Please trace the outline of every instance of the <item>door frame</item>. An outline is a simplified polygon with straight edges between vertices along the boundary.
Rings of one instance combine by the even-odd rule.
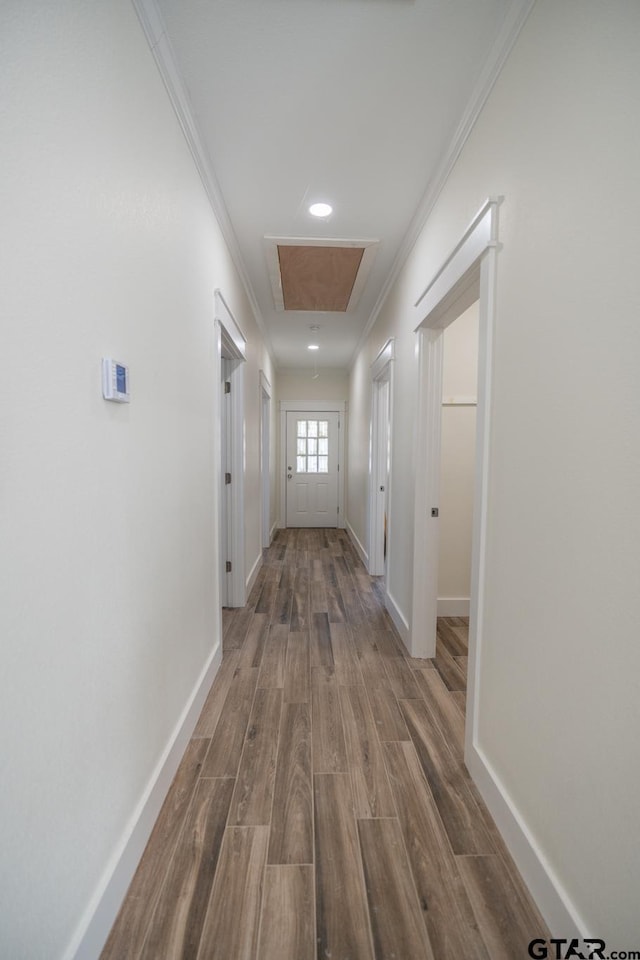
[[[271,385],[261,369],[259,373],[260,381],[259,391],[260,411],[260,459],[261,481],[261,544],[263,549],[269,548],[271,541],[270,510],[270,444],[271,428],[270,424],[271,412],[271,400],[272,394]]]
[[[280,417],[280,513],[279,528],[286,528],[286,477],[287,439],[286,420],[288,412],[299,412],[303,413],[316,412],[335,412],[339,413],[338,450],[339,461],[338,474],[338,528],[345,528],[344,503],[344,482],[345,472],[344,465],[346,422],[346,401],[279,401]]]
[[[479,301],[478,391],[471,574],[467,706],[466,755],[475,747],[478,723],[479,669],[484,613],[487,539],[487,517],[490,440],[490,418],[493,336],[496,308],[496,286],[498,243],[498,208],[503,198],[487,200],[448,257],[415,303],[418,341],[419,387],[418,393],[414,522],[413,604],[410,644],[412,657],[435,657],[438,579],[438,519],[430,513],[439,503],[443,344],[443,330],[475,301]]]
[[[246,592],[245,571],[244,516],[244,367],[246,360],[246,340],[220,290],[216,289],[214,293],[215,311],[215,331],[214,370],[215,394],[218,399],[215,419],[214,458],[214,482],[216,490],[221,595],[220,600],[222,606],[241,607],[245,605]],[[231,510],[230,517],[224,518],[224,522],[228,522],[229,538],[226,558],[221,556],[223,523],[222,510],[223,499],[222,476],[221,418],[223,413],[220,398],[220,385],[222,381],[222,356],[230,361],[231,402],[229,414],[230,471],[232,478],[230,493]],[[231,573],[225,573],[225,560],[231,561]]]
[[[368,549],[368,570],[371,577],[384,575],[386,591],[389,566],[390,528],[390,512],[389,508],[391,483],[393,402],[393,375],[395,355],[395,338],[390,338],[382,348],[371,366],[371,426],[368,504],[369,524]],[[384,497],[380,497],[380,465],[385,459],[387,463]],[[384,525],[385,505],[387,517],[386,537],[387,551],[387,561],[385,570],[384,539]],[[383,407],[383,397],[386,392],[387,398],[386,411]],[[382,388],[386,383],[386,390]]]

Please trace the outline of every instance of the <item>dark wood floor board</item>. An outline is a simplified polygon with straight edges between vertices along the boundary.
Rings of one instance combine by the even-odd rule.
[[[305,632],[296,633],[290,632],[288,638],[284,685],[284,703],[310,703],[311,698],[310,681],[310,646],[309,635]]]
[[[316,613],[328,613],[328,605],[327,594],[324,582],[312,580],[310,584],[310,615]]]
[[[284,704],[281,720],[268,860],[269,864],[309,864],[313,862],[312,762],[311,753],[311,707],[305,703]]]
[[[401,830],[396,819],[358,820],[358,826],[366,889],[373,936],[375,960],[390,960],[397,957],[403,960],[435,960],[407,859]]]
[[[220,717],[229,688],[240,659],[240,651],[230,651],[224,657],[197,722],[193,736],[210,738],[214,735],[216,727]]]
[[[341,685],[362,684],[362,675],[358,665],[358,659],[349,628],[346,624],[332,623],[330,627],[331,646],[333,655],[336,680]]]
[[[231,779],[199,780],[160,898],[154,911],[141,954],[141,960],[157,960],[161,957],[179,957],[185,960],[196,960],[206,912],[213,884],[234,783]]]
[[[274,608],[279,587],[278,581],[282,571],[278,567],[278,577],[270,576],[268,570],[265,576],[264,585],[255,608],[255,612],[271,615]],[[272,567],[272,573],[274,572]]]
[[[262,563],[247,599],[247,606],[256,607],[262,590],[263,589],[267,573],[267,567]]]
[[[466,714],[466,704],[467,696],[466,691],[451,691],[450,694],[453,701],[455,702],[464,717]]]
[[[236,610],[232,608],[222,607],[222,623],[223,639],[227,634],[232,625],[235,615]]]
[[[345,577],[340,579],[339,586],[340,597],[342,598],[342,603],[346,618],[349,623],[354,625],[362,622],[365,618],[365,612],[356,589],[348,572]]]
[[[339,588],[334,586],[327,585],[326,588],[328,618],[330,622],[346,622],[348,617],[344,602]]]
[[[257,689],[252,711],[247,730],[229,815],[229,824],[235,826],[251,826],[269,824],[271,819],[278,741],[282,703],[282,691],[278,689]]]
[[[252,618],[254,611],[252,607],[247,606],[236,610],[227,632],[223,639],[223,647],[224,651],[240,649],[244,640]]]
[[[269,618],[267,614],[261,613],[255,613],[249,625],[245,639],[239,652],[239,661],[240,665],[250,667],[260,667],[264,649],[269,630]]]
[[[390,684],[391,688],[398,699],[418,699],[422,695],[413,672],[404,657],[386,657],[383,661],[383,667]]]
[[[350,778],[345,774],[319,774],[314,776],[315,821],[317,945],[318,958],[338,958],[352,960],[373,960],[372,942],[351,789]]]
[[[290,627],[291,631],[295,632],[308,631],[310,627],[310,589],[309,572],[307,567],[301,567],[297,569],[294,583]]]
[[[492,960],[511,960],[515,957],[528,957],[528,945],[532,939],[539,937],[547,940],[549,933],[545,926],[539,927],[540,920],[536,913],[532,913],[528,898],[523,897],[520,889],[512,884],[499,857],[495,856],[458,857],[458,866],[477,920],[480,933]]]
[[[411,669],[435,669],[435,664],[433,659],[425,658],[417,658],[405,657],[407,663]]]
[[[240,760],[247,726],[251,712],[258,676],[258,668],[237,667],[228,691],[202,771],[202,776],[211,778],[226,777],[235,778]]]
[[[499,960],[522,955],[522,936],[548,938],[544,924],[462,760],[469,621],[452,617],[439,620],[435,659],[409,658],[388,612],[383,578],[370,578],[345,529],[279,529],[265,551],[246,608],[222,610],[223,658],[182,763],[103,954],[103,960],[345,960]]]
[[[451,625],[447,618],[438,618],[437,623],[437,636],[451,656],[466,656],[467,652],[467,644],[461,640],[459,634]]]
[[[310,643],[310,661],[312,667],[320,666],[331,667],[334,665],[328,614],[322,613],[314,613],[311,618]]]
[[[415,671],[420,691],[426,704],[428,712],[433,722],[439,729],[453,756],[462,762],[464,758],[465,728],[465,719],[458,706],[452,698],[452,693],[447,689],[438,672],[431,670]]]
[[[392,625],[382,622],[379,617],[373,620],[376,646],[378,650],[383,657],[392,659],[403,658],[405,653],[401,642],[397,636],[395,629]]]
[[[448,652],[448,651],[440,646],[434,659],[434,664],[445,684],[449,690],[466,691],[466,674],[463,670],[460,665]]]
[[[163,805],[142,858],[133,879],[116,921],[101,955],[101,960],[119,960],[127,956],[137,957],[142,948],[151,917],[160,895],[184,822],[187,810],[194,794],[195,788],[209,744],[207,739],[196,739],[189,742],[175,777]]]
[[[285,679],[286,658],[289,632],[289,624],[272,623],[265,641],[258,681],[258,688],[283,688]]]
[[[260,930],[260,942],[257,960],[316,960],[315,925],[315,890],[314,867],[310,865],[280,865],[266,867]]]
[[[377,662],[361,661],[360,666],[364,684],[377,731],[378,739],[382,741],[409,740],[410,736],[396,697],[387,678],[378,655],[376,654]]]
[[[347,757],[352,779],[356,816],[363,819],[378,817],[395,816],[395,809],[387,777],[381,745],[378,738],[377,727],[372,714],[365,686],[339,687]]]
[[[272,613],[272,619],[275,623],[289,626],[291,621],[291,617],[293,601],[292,589],[288,586],[278,589],[275,600],[274,609]]]
[[[310,568],[310,575],[311,583],[318,583],[324,585],[324,580],[325,580],[323,564],[321,559],[319,556],[315,556],[311,561]]]
[[[388,771],[407,852],[427,931],[437,960],[491,960],[479,935],[474,914],[444,827],[413,746],[408,743],[388,743],[384,748]]]
[[[348,772],[348,767],[339,696],[339,690],[332,668],[311,668],[313,752],[313,773],[331,773]]]
[[[495,854],[495,849],[480,816],[476,802],[469,788],[460,763],[456,761],[432,720],[424,700],[403,700],[400,705],[418,756],[449,838],[454,854]]]
[[[264,876],[269,830],[266,826],[250,827],[228,827],[225,832],[216,875],[203,929],[197,960],[255,960],[257,952]]]

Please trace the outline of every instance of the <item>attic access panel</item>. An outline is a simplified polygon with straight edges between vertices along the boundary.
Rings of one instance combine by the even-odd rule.
[[[265,241],[271,283],[276,309],[282,311],[346,312],[356,306],[374,258],[378,240],[339,240],[265,237]]]

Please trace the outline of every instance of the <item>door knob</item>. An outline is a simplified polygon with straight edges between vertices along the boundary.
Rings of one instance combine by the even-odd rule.
[[[287,476],[289,480],[292,479],[292,474],[290,473],[289,472]]]

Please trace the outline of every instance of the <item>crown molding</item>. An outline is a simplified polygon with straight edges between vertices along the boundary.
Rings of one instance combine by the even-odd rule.
[[[405,234],[388,275],[352,355],[349,365],[351,369],[369,334],[375,325],[381,310],[398,276],[427,221],[468,139],[498,77],[534,5],[536,0],[513,0],[469,100],[461,121],[429,183]]]
[[[185,138],[214,214],[217,220],[248,299],[256,322],[273,363],[277,367],[274,350],[260,311],[218,181],[213,168],[210,156],[199,131],[183,78],[178,67],[162,16],[154,0],[131,0],[135,10]]]

